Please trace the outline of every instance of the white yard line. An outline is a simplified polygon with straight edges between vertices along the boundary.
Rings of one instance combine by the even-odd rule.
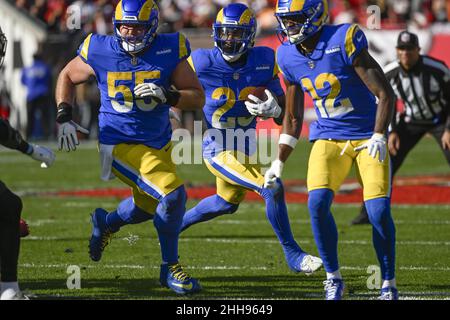
[[[60,225],[83,223],[90,222],[90,218],[80,219],[40,219],[36,220],[30,219],[25,219],[30,226],[39,226],[49,224],[62,224]],[[269,222],[263,217],[260,219],[251,219],[247,220],[231,219],[218,219],[211,223],[221,224],[226,225],[268,225],[269,227]],[[410,220],[394,220],[395,224],[414,225],[444,225],[442,226],[450,225],[450,220],[416,220],[412,219]],[[290,219],[291,224],[310,224],[310,219]],[[81,204],[77,207],[84,207]]]
[[[197,242],[224,243],[261,244],[279,244],[278,240],[274,239],[244,239],[222,238],[195,238],[183,237],[178,241],[183,242]],[[430,246],[450,246],[450,241],[397,241],[396,244],[399,245],[407,245]],[[22,241],[58,241],[56,240],[72,241],[71,237],[52,237],[32,236],[28,236],[22,239]],[[372,245],[372,241],[360,240],[340,240],[339,244],[358,245]],[[312,243],[312,241],[306,240],[301,240],[297,243],[308,244]]]
[[[189,266],[189,269],[206,270],[268,270],[272,268],[261,266],[200,266]],[[88,265],[77,265],[81,268],[85,268],[94,269],[98,268],[115,269],[160,269],[160,265],[151,265],[147,266],[141,265]],[[18,265],[21,268],[52,268],[61,269],[65,270],[70,264],[40,264],[26,263]]]
[[[111,265],[105,264],[101,265],[77,265],[81,268],[98,269],[98,268],[115,269],[158,269],[161,267],[158,265],[149,265],[127,264],[109,264]],[[188,269],[207,270],[270,270],[276,267],[258,266],[229,266],[219,265],[217,266],[189,266]],[[405,271],[450,271],[450,267],[438,267],[416,266],[401,266],[397,268]],[[71,264],[43,264],[26,263],[18,265],[21,268],[48,268],[65,269]],[[368,266],[341,266],[341,270],[362,271],[366,271]]]

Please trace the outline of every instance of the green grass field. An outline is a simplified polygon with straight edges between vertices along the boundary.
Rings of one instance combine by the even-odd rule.
[[[195,296],[179,297],[158,285],[160,254],[156,232],[151,222],[123,227],[106,249],[101,262],[95,264],[89,260],[87,247],[91,229],[89,213],[98,206],[113,211],[120,199],[108,198],[46,197],[38,194],[44,191],[123,187],[121,181],[102,182],[99,177],[99,159],[94,143],[85,143],[74,153],[58,152],[56,165],[47,170],[40,169],[37,163],[19,153],[1,149],[0,177],[15,192],[22,195],[24,204],[23,216],[30,225],[31,235],[22,240],[19,276],[22,289],[33,293],[37,298],[130,299],[323,299],[324,270],[309,277],[288,271],[280,245],[266,220],[263,203],[243,203],[236,214],[221,217],[209,222],[196,225],[182,234],[180,241],[181,262],[186,265],[189,272],[200,280],[204,290]],[[392,208],[397,230],[397,281],[402,299],[450,299],[450,206],[423,205],[409,206],[403,205]],[[370,290],[367,285],[369,278],[368,267],[377,264],[371,241],[371,226],[350,227],[349,223],[359,210],[357,205],[334,205],[333,211],[339,230],[339,249],[342,272],[348,288],[347,299],[371,299],[377,296],[378,290]],[[435,142],[426,137],[411,154],[398,175],[448,174],[449,169]],[[294,237],[305,250],[317,255],[306,205],[288,204]],[[306,166],[310,145],[304,142],[296,149],[283,174],[290,179],[305,179]],[[178,170],[184,179],[194,184],[213,183],[214,178],[203,165],[180,165]],[[68,290],[66,282],[69,276],[66,269],[71,265],[79,266],[81,271],[81,289]],[[194,205],[196,201],[188,201],[188,209]]]

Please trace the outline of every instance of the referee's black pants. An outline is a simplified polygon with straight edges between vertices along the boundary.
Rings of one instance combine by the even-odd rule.
[[[430,133],[434,138],[443,152],[449,165],[450,165],[450,150],[444,150],[442,146],[441,139],[444,133],[445,129],[445,124],[435,125],[420,125],[407,123],[402,120],[398,124],[395,132],[399,135],[400,141],[400,147],[395,156],[391,155],[392,177],[393,177],[400,167],[404,161],[407,155],[416,145],[426,133]]]
[[[450,166],[450,150],[444,150],[441,141],[443,135],[445,130],[445,124],[433,125],[422,125],[406,123],[402,118],[394,131],[399,135],[400,145],[396,155],[390,155],[391,159],[391,181],[393,180],[394,176],[404,161],[409,152],[414,148],[424,135],[428,133],[432,135],[437,142],[445,157]],[[368,215],[364,203],[363,203],[361,207],[360,217],[365,216],[367,221]]]

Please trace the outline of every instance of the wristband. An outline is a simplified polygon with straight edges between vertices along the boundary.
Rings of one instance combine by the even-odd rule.
[[[279,140],[278,144],[284,144],[289,146],[294,149],[298,141],[298,139],[290,135],[286,134],[281,134]]]
[[[172,89],[173,88],[166,89],[163,87],[161,87],[166,98],[166,104],[170,105],[171,106],[175,106],[178,102],[180,98],[181,95],[179,91]]]
[[[65,102],[61,102],[58,106],[57,109],[56,122],[60,124],[67,122],[72,120],[72,109],[73,109],[71,105]]]

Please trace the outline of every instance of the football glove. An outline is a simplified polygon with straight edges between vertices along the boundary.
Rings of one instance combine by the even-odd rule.
[[[79,145],[77,134],[77,130],[78,131],[85,134],[89,134],[89,130],[82,127],[76,123],[72,120],[72,106],[67,103],[63,102],[58,105],[56,120],[59,124],[58,133],[58,146],[59,150],[63,149],[68,152],[72,150],[75,151],[76,149],[76,145]]]
[[[31,158],[40,162],[42,162],[41,166],[42,168],[46,168],[52,165],[55,159],[55,155],[53,151],[50,149],[42,146],[36,145],[30,145],[32,149],[30,156]]]
[[[89,131],[71,120],[71,121],[60,124],[58,130],[58,146],[59,150],[63,149],[68,152],[72,150],[72,151],[76,151],[76,146],[80,144],[77,135],[77,131],[85,134],[89,134]]]
[[[354,149],[356,151],[360,151],[366,148],[368,149],[368,151],[369,155],[375,159],[376,159],[378,152],[378,160],[379,162],[383,162],[385,160],[387,152],[386,143],[386,139],[384,135],[379,133],[374,133],[370,139],[365,143],[363,145],[359,146]]]
[[[251,94],[248,95],[248,99],[254,102],[245,101],[246,108],[251,115],[267,118],[277,118],[281,115],[282,111],[281,107],[279,106],[277,101],[273,95],[270,91],[266,89],[265,93],[268,97],[266,101],[263,101],[257,97]]]
[[[266,171],[264,178],[265,182],[264,183],[264,187],[267,188],[271,189],[276,187],[277,183],[276,184],[276,179],[281,177],[282,172],[284,165],[284,163],[278,159],[274,161],[273,161],[270,168]]]
[[[136,98],[142,98],[150,97],[160,104],[167,104],[171,106],[175,106],[177,104],[180,97],[180,93],[177,90],[169,89],[168,90],[161,86],[161,87],[153,83],[141,83],[136,86],[134,92]]]

